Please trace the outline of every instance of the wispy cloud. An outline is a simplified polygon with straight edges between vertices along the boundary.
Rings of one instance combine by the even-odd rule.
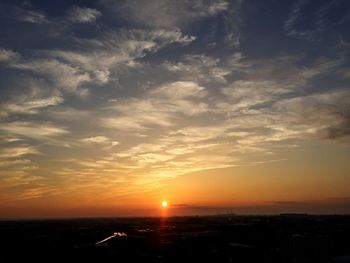
[[[187,82],[181,81],[177,81],[179,82],[170,83],[157,88],[152,90],[150,95],[158,96],[176,100],[177,99],[182,99],[192,97],[203,97],[206,95],[205,88],[200,86],[196,83],[191,81]]]
[[[193,56],[186,55],[182,61],[174,63],[166,62],[163,64],[165,68],[171,72],[178,74],[181,79],[188,80],[195,80],[203,82],[226,82],[225,76],[229,74],[230,70],[224,66],[220,66],[220,59],[206,56],[204,55],[191,55]]]
[[[37,11],[21,9],[22,8],[16,8],[16,12],[17,14],[16,19],[17,19],[24,22],[41,24],[42,23],[49,22],[44,14]]]
[[[0,160],[0,167],[6,167],[15,165],[18,166],[31,164],[31,161],[27,159],[21,159],[19,160]],[[5,157],[9,157],[9,155],[5,153],[5,156],[1,154],[0,153],[0,158]],[[11,157],[14,155],[10,155]]]
[[[14,65],[15,68],[23,70],[27,70],[37,74],[43,78],[47,78],[60,88],[67,91],[77,94],[81,96],[86,96],[88,91],[85,89],[80,87],[81,83],[93,81],[92,80],[88,73],[83,71],[77,67],[71,66],[73,65],[66,64],[54,59],[38,59],[36,60],[28,61]]]
[[[48,140],[49,138],[54,137],[60,136],[69,133],[67,129],[53,125],[52,123],[39,122],[17,121],[12,122],[1,123],[0,131],[10,135],[15,135],[20,136],[26,138],[30,138],[42,141]]]
[[[296,0],[288,16],[288,19],[285,21],[284,28],[287,32],[290,32],[294,30],[295,23],[296,23],[301,16],[301,11],[304,5],[305,5],[309,2],[306,0],[298,0],[297,2]]]
[[[68,15],[68,20],[69,20],[76,23],[91,23],[96,21],[98,17],[99,17],[103,14],[101,12],[95,9],[84,7],[74,6],[69,10]]]
[[[85,144],[91,145],[95,145],[98,144],[106,146],[105,150],[106,149],[109,149],[120,144],[118,141],[113,141],[109,138],[105,136],[103,136],[99,135],[101,136],[89,137],[80,140]]]
[[[172,1],[168,0],[164,1],[157,0],[145,1],[127,1],[122,4],[121,5],[109,0],[101,1],[102,5],[112,9],[117,14],[135,23],[148,25],[148,26],[160,28],[177,28],[190,23],[202,17],[213,16],[228,9],[229,2],[224,0],[206,1]]]
[[[81,141],[85,143],[104,143],[110,140],[107,137],[103,136],[96,136],[94,137],[90,137],[82,139]]]
[[[346,136],[349,136],[348,121],[349,123],[349,97],[350,95],[348,91],[341,90],[327,93],[282,100],[276,103],[275,106],[280,111],[284,112],[283,116],[289,119],[290,125],[296,133],[305,132],[318,135],[318,136],[332,139],[339,138]],[[291,113],[293,114],[288,114],[287,112]]]
[[[146,93],[144,99],[130,99],[123,101],[119,101],[107,108],[113,116],[115,112],[119,112],[119,117],[105,117],[102,122],[105,127],[108,127],[123,130],[147,130],[153,125],[161,127],[169,127],[174,125],[177,117],[178,112],[187,115],[194,115],[202,113],[206,111],[206,103],[195,101],[199,98],[204,97],[206,93],[205,89],[194,82],[182,82],[177,82],[165,84]]]
[[[29,2],[25,3],[22,3],[18,2],[13,4],[13,3],[9,4],[5,3],[0,3],[0,7],[3,11],[1,14],[1,16],[27,23],[38,24],[48,23],[50,21],[49,20],[45,14],[39,10],[36,10]]]
[[[57,105],[63,102],[63,98],[58,96],[53,96],[53,97],[37,99],[29,100],[25,100],[21,102],[6,104],[0,106],[0,116],[6,116],[10,114],[34,114],[38,113],[40,109],[48,107]]]
[[[11,50],[0,48],[0,62],[6,62],[10,63],[16,61],[20,56],[19,54]]]
[[[333,27],[338,26],[349,20],[349,15],[345,12],[340,12],[338,11],[346,7],[346,1],[340,1],[336,0],[330,1],[324,4],[316,5],[312,1],[304,0],[296,0],[289,14],[287,19],[284,24],[284,29],[289,36],[293,36],[298,38],[310,40],[314,41],[317,40],[319,41],[321,37],[325,37],[321,33]],[[315,5],[316,8],[313,13],[307,15],[309,19],[306,19],[306,11],[309,7]],[[334,14],[336,14],[336,19],[334,19]]]
[[[13,158],[20,157],[24,155],[31,154],[38,154],[39,152],[34,147],[28,146],[15,146],[17,147],[12,147],[2,148],[0,151],[0,158]]]
[[[1,56],[3,61],[7,60],[10,67],[19,70],[30,72],[35,74],[36,78],[41,78],[49,83],[47,84],[63,91],[75,94],[81,97],[85,97],[90,93],[88,88],[92,85],[99,86],[108,82],[111,74],[111,72],[116,73],[123,67],[133,67],[137,66],[139,62],[137,60],[143,57],[148,53],[154,52],[172,43],[178,43],[182,45],[186,45],[193,41],[195,37],[182,34],[180,30],[130,30],[128,31],[110,32],[102,35],[101,40],[87,41],[80,43],[84,51],[70,50],[72,51],[54,50],[38,52],[30,58],[21,57],[21,60],[14,60],[17,54],[9,50],[1,50]]]

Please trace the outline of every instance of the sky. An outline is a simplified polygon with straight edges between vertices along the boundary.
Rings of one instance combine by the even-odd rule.
[[[218,214],[222,213],[261,214],[294,212],[311,213],[350,213],[350,86],[350,3],[346,0],[230,0],[150,0],[44,1],[34,0],[12,1],[0,0],[0,218],[108,216],[156,216],[166,213],[160,204],[163,199],[168,201],[167,215]]]

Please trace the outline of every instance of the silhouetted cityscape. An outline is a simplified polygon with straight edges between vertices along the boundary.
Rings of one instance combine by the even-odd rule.
[[[70,262],[74,261],[83,262],[196,262],[337,262],[350,262],[350,216],[321,216],[301,214],[282,214],[278,216],[241,216],[229,214],[221,216],[153,218],[117,218],[16,221],[2,221],[0,224],[1,242],[0,262],[19,262],[23,259],[28,262]]]

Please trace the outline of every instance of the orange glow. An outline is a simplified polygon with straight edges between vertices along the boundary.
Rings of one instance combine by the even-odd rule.
[[[168,202],[164,200],[163,200],[161,204],[163,208],[166,208],[168,206]]]

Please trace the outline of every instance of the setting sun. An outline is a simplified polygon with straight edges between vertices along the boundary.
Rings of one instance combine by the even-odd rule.
[[[161,207],[165,207],[164,208],[168,206],[168,202],[164,200],[165,201],[162,201],[161,205],[163,206]]]

